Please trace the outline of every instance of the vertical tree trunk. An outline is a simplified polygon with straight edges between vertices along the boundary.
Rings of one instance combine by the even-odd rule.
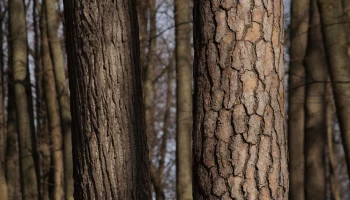
[[[154,128],[154,105],[153,107],[154,100],[153,73],[156,49],[156,40],[155,36],[156,32],[156,23],[155,0],[149,0],[148,3],[150,17],[149,22],[150,20],[150,27],[147,50],[148,48],[147,59],[143,79],[144,103],[145,111],[146,127],[146,131],[148,142],[149,147],[152,148],[155,146],[154,142],[156,139]],[[153,152],[151,148],[149,159],[153,159]]]
[[[191,67],[191,46],[190,41],[191,37],[190,14],[190,1],[186,0],[174,0],[175,13],[175,38],[176,44],[175,49],[176,71],[176,78],[177,110],[176,123],[177,127],[176,144],[176,180],[177,198],[180,200],[188,200],[192,199],[192,162],[191,158],[192,152],[192,141],[191,137],[192,123],[192,81],[191,76],[192,72]]]
[[[14,93],[14,87],[13,83],[12,74],[9,74],[8,99],[8,107],[7,111],[8,115],[7,124],[7,147],[6,156],[7,160],[6,165],[6,178],[8,186],[8,200],[16,200],[20,199],[20,181],[19,183],[20,177],[19,164],[18,149],[18,145],[17,128],[16,130],[17,124],[16,113],[15,109],[16,109]]]
[[[92,2],[85,0],[65,0],[65,15],[68,50],[70,86],[72,98],[73,140],[75,199],[151,199],[148,152],[144,127],[142,99],[141,72],[139,62],[139,56],[138,31],[135,4],[135,0],[98,1]]]
[[[194,199],[288,199],[288,189],[287,143],[285,122],[286,118],[285,111],[283,45],[283,4],[281,0],[262,1],[258,0],[250,1],[240,1],[236,4],[231,1],[201,0],[194,3],[194,18],[195,28],[194,32],[195,50],[194,76],[195,80],[194,111]]]
[[[327,134],[327,145],[329,156],[330,179],[331,195],[332,199],[335,200],[341,200],[341,190],[340,185],[338,181],[339,179],[339,175],[336,171],[337,166],[337,162],[335,149],[333,141],[333,136],[334,132],[333,127],[334,127],[333,120],[334,107],[332,90],[331,85],[332,84],[327,84],[326,102],[327,104],[325,110],[326,108],[326,115],[325,113],[326,118]]]
[[[56,84],[56,89],[58,97],[59,103],[60,115],[63,134],[64,161],[64,172],[65,198],[68,200],[73,200],[73,190],[74,186],[73,179],[72,147],[71,130],[71,123],[70,102],[67,83],[64,66],[64,59],[59,41],[57,34],[58,25],[57,24],[56,13],[55,0],[45,0],[46,13],[47,23],[47,35],[48,35],[51,58],[53,65]]]
[[[347,37],[345,26],[342,22],[344,13],[343,14],[342,0],[318,0],[318,5],[320,10],[322,29],[323,30],[326,54],[334,94],[337,116],[338,118],[343,141],[347,164],[348,171],[350,171],[350,103],[349,105],[350,99],[350,60],[348,52]]]
[[[8,198],[8,191],[5,173],[6,171],[6,158],[6,147],[7,139],[6,135],[5,118],[6,120],[5,113],[5,109],[4,100],[5,96],[4,85],[4,69],[5,65],[4,58],[5,58],[3,46],[4,42],[5,34],[3,28],[4,27],[6,8],[3,7],[1,3],[0,4],[0,199],[7,200]]]
[[[305,91],[305,70],[304,61],[307,45],[309,18],[309,5],[310,0],[292,0],[291,11],[291,30],[290,53],[289,81],[288,88],[289,95],[288,108],[288,138],[289,154],[290,162],[289,160],[290,178],[290,189],[289,198],[292,200],[305,200],[304,184],[305,165],[304,156],[304,129],[305,115],[304,111]]]
[[[41,12],[40,28],[41,26],[41,51],[43,70],[44,88],[45,92],[46,105],[47,109],[50,133],[51,143],[52,144],[50,150],[51,150],[53,167],[53,176],[54,182],[52,199],[59,200],[64,199],[64,169],[62,145],[62,134],[60,120],[59,110],[59,106],[57,100],[57,96],[54,73],[51,61],[49,48],[47,36],[46,31],[46,16],[45,11],[46,7],[44,5]]]
[[[325,101],[326,85],[328,74],[324,51],[322,34],[320,24],[320,18],[317,5],[317,0],[311,0],[310,7],[310,19],[308,37],[308,41],[305,60],[306,77],[305,112],[305,191],[305,199],[311,199],[326,200],[326,183],[325,158],[326,132],[327,130],[325,113],[326,105]]]
[[[27,45],[26,26],[24,5],[22,0],[11,0],[9,3],[10,30],[11,42],[11,54],[13,74],[15,99],[16,105],[17,121],[19,145],[20,159],[21,183],[22,193],[22,199],[34,199],[38,198],[37,184],[36,180],[37,180],[33,156],[34,152],[32,140],[33,132],[32,134],[33,128],[30,111],[31,111],[29,98],[26,92],[26,87],[31,83],[27,81],[29,76],[27,68]]]

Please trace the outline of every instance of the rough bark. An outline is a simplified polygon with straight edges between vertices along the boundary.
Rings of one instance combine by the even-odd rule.
[[[311,0],[310,5],[310,18],[308,36],[308,40],[305,61],[306,81],[305,104],[305,144],[304,148],[305,156],[305,199],[311,199],[326,200],[326,188],[325,151],[327,127],[326,126],[326,104],[325,99],[328,74],[323,45],[323,41],[320,23],[320,18],[317,6],[317,0]]]
[[[76,199],[151,199],[148,152],[146,138],[144,130],[144,118],[142,99],[141,72],[139,62],[139,40],[135,5],[135,1],[118,0],[114,1],[98,1],[92,2],[85,0],[65,0],[65,9],[66,32],[70,85],[72,98],[73,140],[73,146],[75,191],[74,195]]]
[[[348,171],[350,171],[350,103],[349,105],[350,99],[350,60],[348,52],[346,28],[342,22],[344,13],[343,14],[342,1],[340,0],[318,0],[318,5],[320,10],[322,29],[323,32],[327,59],[334,95],[337,115],[339,122],[341,132],[343,141],[347,164]]]
[[[258,0],[250,1],[225,1],[203,0],[194,2],[194,20],[195,28],[194,32],[195,50],[194,77],[195,81],[194,106],[194,129],[193,133],[194,159],[194,199],[288,199],[288,189],[287,143],[285,122],[286,118],[285,111],[283,44],[283,4],[282,0],[262,1]]]
[[[177,98],[176,103],[177,108],[176,121],[176,186],[177,198],[180,200],[188,200],[192,199],[192,162],[191,158],[192,152],[192,141],[191,137],[192,125],[192,81],[191,74],[192,76],[191,63],[191,45],[190,41],[191,37],[190,14],[190,1],[186,0],[174,0],[175,16],[175,40],[176,44],[175,49],[176,73],[176,94]]]
[[[22,195],[22,199],[34,199],[38,198],[37,184],[36,179],[37,181],[34,159],[34,150],[32,141],[33,133],[33,127],[31,117],[31,113],[30,102],[26,87],[30,86],[27,64],[27,45],[26,26],[24,4],[22,0],[11,0],[9,3],[10,30],[11,42],[11,54],[13,74],[17,119],[17,124],[19,144],[20,162],[21,181]]]
[[[305,71],[304,60],[306,52],[308,34],[309,16],[309,5],[310,0],[293,0],[291,7],[291,28],[290,55],[288,94],[288,140],[289,151],[290,189],[289,198],[292,200],[304,200],[305,196],[304,187],[305,183],[304,176],[305,171],[304,148],[304,133],[305,113],[304,109],[305,99]]]
[[[51,146],[50,151],[52,156],[53,170],[53,190],[51,199],[59,200],[64,199],[64,172],[63,153],[61,124],[60,122],[59,107],[57,99],[57,95],[55,82],[55,78],[53,70],[52,61],[51,63],[50,53],[46,31],[46,12],[45,14],[46,7],[44,6],[41,13],[40,23],[41,37],[41,51],[43,71],[44,91],[46,103],[48,120],[49,122],[49,129],[51,141]]]
[[[60,43],[57,34],[58,25],[57,22],[55,2],[54,0],[45,0],[46,13],[47,23],[47,35],[48,35],[51,58],[53,65],[56,84],[56,88],[59,104],[61,123],[63,133],[64,163],[64,174],[65,198],[68,200],[73,200],[74,185],[73,178],[72,142],[71,129],[71,122],[70,103],[68,87],[66,76],[65,74],[64,59]]]

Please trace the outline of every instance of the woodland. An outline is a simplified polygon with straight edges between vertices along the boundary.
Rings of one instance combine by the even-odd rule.
[[[0,200],[86,200],[90,199],[141,200],[230,200],[346,200],[350,198],[350,0],[91,0],[0,0]]]

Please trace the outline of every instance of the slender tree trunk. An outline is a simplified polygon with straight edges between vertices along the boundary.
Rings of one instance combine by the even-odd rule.
[[[325,113],[326,105],[325,101],[326,87],[328,74],[323,45],[323,41],[320,23],[320,18],[317,6],[317,0],[311,0],[310,7],[310,18],[307,50],[305,59],[306,75],[306,79],[305,120],[305,199],[311,199],[326,200],[326,187],[325,154],[326,136],[327,130]]]
[[[142,99],[141,73],[139,61],[139,50],[138,31],[135,5],[135,1],[98,1],[92,2],[85,0],[65,0],[65,16],[67,37],[70,85],[72,98],[73,136],[73,151],[74,161],[75,199],[151,199],[148,152],[144,127]]]
[[[331,196],[333,200],[341,200],[341,189],[338,181],[339,179],[339,175],[336,171],[337,166],[337,162],[335,149],[333,141],[333,136],[334,132],[333,127],[334,127],[333,120],[334,107],[332,91],[331,84],[327,84],[326,107],[326,112],[325,117],[326,115],[327,137],[327,145],[329,157],[330,178]]]
[[[194,3],[194,31],[195,51],[194,76],[195,80],[194,107],[194,129],[193,133],[194,153],[194,199],[288,199],[288,188],[287,144],[285,120],[284,72],[283,51],[283,2],[279,0],[265,1],[240,1],[236,4],[231,1],[201,0]]]
[[[176,184],[177,198],[180,200],[188,200],[192,199],[192,162],[191,157],[192,141],[191,137],[192,125],[192,81],[191,77],[192,73],[191,66],[191,45],[190,41],[191,37],[190,14],[190,1],[186,0],[174,0],[175,12],[175,38],[176,44],[175,48],[176,72],[176,81],[177,87],[176,91],[177,97],[177,110],[176,123],[177,127],[176,144]]]
[[[54,182],[52,199],[59,200],[64,199],[64,175],[63,173],[64,169],[62,145],[62,135],[60,119],[59,111],[59,107],[56,94],[57,95],[55,82],[55,78],[51,61],[49,48],[47,36],[46,31],[46,16],[45,11],[46,7],[44,5],[41,14],[41,19],[40,23],[41,31],[41,51],[43,70],[44,85],[45,95],[48,117],[50,133],[51,143],[51,150],[53,166],[53,176]]]
[[[144,72],[143,81],[144,101],[146,125],[146,132],[149,146],[151,150],[149,156],[151,160],[153,157],[153,153],[152,149],[155,145],[156,137],[154,127],[154,105],[153,107],[154,100],[153,73],[156,49],[156,40],[155,36],[156,32],[156,23],[155,0],[149,0],[148,4],[150,15],[150,31],[148,41],[148,45],[147,50],[148,48],[146,67]]]
[[[337,115],[338,118],[343,141],[347,164],[348,171],[350,171],[350,103],[349,105],[350,99],[350,60],[348,52],[347,37],[346,29],[342,21],[343,9],[341,0],[318,0],[318,5],[320,10],[322,27],[324,38],[326,52],[326,56],[328,63],[334,95]]]
[[[21,182],[22,194],[22,199],[38,199],[37,183],[36,180],[37,180],[35,168],[34,157],[33,159],[34,153],[32,138],[34,133],[32,133],[33,129],[30,111],[31,111],[29,98],[27,94],[26,86],[31,83],[28,82],[27,57],[27,45],[26,26],[24,5],[22,0],[11,0],[9,3],[10,28],[11,44],[11,55],[14,80],[14,88],[16,107],[19,145],[20,159]]]
[[[64,59],[59,41],[57,34],[58,25],[57,24],[55,1],[53,0],[45,0],[47,24],[47,31],[48,35],[50,52],[54,70],[56,85],[56,89],[58,96],[60,112],[61,122],[63,134],[64,161],[64,172],[65,198],[68,200],[73,200],[73,187],[74,189],[73,176],[72,152],[71,125],[70,101],[69,97],[67,81],[65,73],[64,63]]]
[[[305,165],[304,156],[304,131],[305,113],[304,109],[305,99],[305,70],[304,61],[307,45],[309,18],[309,5],[310,0],[293,0],[291,7],[291,30],[290,53],[289,82],[288,87],[289,96],[288,107],[288,138],[289,154],[290,162],[289,160],[290,178],[290,189],[289,198],[292,200],[305,200],[304,184]]]
[[[137,11],[138,17],[139,31],[140,51],[140,61],[142,70],[145,70],[147,62],[146,61],[146,56],[148,41],[149,41],[148,32],[147,28],[149,19],[148,14],[149,8],[149,4],[147,1],[143,0],[137,0]],[[144,74],[143,77],[144,79]]]
[[[4,83],[4,68],[5,64],[4,59],[5,58],[3,46],[4,42],[5,34],[3,29],[3,25],[5,21],[5,16],[6,8],[3,8],[2,4],[0,4],[0,199],[7,200],[8,198],[8,191],[6,179],[6,147],[7,139],[6,134],[5,117],[5,109],[4,100],[5,96]]]

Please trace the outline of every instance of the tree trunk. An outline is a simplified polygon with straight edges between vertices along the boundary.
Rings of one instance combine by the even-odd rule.
[[[20,172],[19,168],[18,145],[17,128],[16,130],[17,124],[16,113],[15,109],[16,109],[14,93],[14,88],[13,81],[11,73],[8,76],[9,81],[8,88],[8,106],[7,111],[8,115],[7,124],[7,143],[6,156],[7,160],[6,167],[6,178],[8,186],[8,200],[16,200],[20,199]]]
[[[44,87],[44,91],[48,116],[50,136],[51,140],[51,149],[53,168],[53,179],[54,181],[52,199],[59,200],[64,199],[64,169],[62,145],[62,135],[60,119],[59,110],[59,106],[57,100],[57,95],[54,74],[50,56],[48,41],[46,31],[46,16],[45,11],[46,7],[44,5],[41,12],[40,29],[41,27],[41,51],[43,70]]]
[[[177,198],[180,200],[188,200],[192,199],[192,158],[191,160],[192,152],[192,141],[191,137],[192,125],[192,81],[191,77],[192,73],[191,66],[191,45],[190,41],[191,37],[190,14],[190,1],[186,0],[174,0],[175,14],[175,38],[176,44],[175,49],[176,71],[176,85],[177,105],[176,125],[177,129],[176,140],[176,184]]]
[[[69,69],[70,86],[72,98],[73,140],[73,145],[75,192],[75,199],[151,199],[148,152],[144,127],[144,117],[142,101],[141,72],[139,62],[139,43],[135,1],[98,1],[92,2],[85,0],[65,0],[65,12],[67,48]]]
[[[347,164],[348,171],[350,171],[350,103],[349,105],[350,99],[350,60],[348,52],[347,37],[345,26],[342,22],[343,18],[338,17],[344,15],[341,0],[318,0],[318,5],[320,10],[322,29],[323,30],[326,54],[334,94],[337,116],[338,118],[343,141]]]
[[[12,0],[9,2],[10,30],[10,35],[12,39],[11,44],[11,55],[14,80],[14,88],[16,107],[19,145],[20,159],[21,182],[22,194],[23,199],[38,199],[37,181],[34,159],[34,150],[32,140],[34,134],[30,111],[31,111],[29,98],[27,95],[26,86],[30,86],[28,70],[27,69],[27,45],[26,26],[24,4],[22,0]]]
[[[4,27],[3,25],[5,21],[5,16],[6,8],[3,8],[2,4],[0,4],[0,199],[5,200],[9,199],[8,198],[8,191],[5,173],[6,171],[6,146],[7,140],[6,133],[5,118],[6,120],[5,113],[5,109],[4,100],[5,96],[4,83],[4,70],[5,64],[4,60],[5,56],[3,47],[5,35],[3,28]]]
[[[289,94],[288,109],[288,131],[289,153],[290,159],[289,163],[290,175],[290,189],[289,198],[292,200],[305,200],[304,184],[305,163],[304,158],[304,131],[305,113],[304,109],[305,99],[305,70],[304,61],[307,44],[309,20],[309,0],[292,0],[291,11],[291,28],[290,55],[289,79],[288,90]]]
[[[337,166],[337,161],[334,143],[333,140],[333,136],[334,132],[333,127],[334,127],[333,120],[334,107],[332,90],[331,88],[331,84],[327,84],[326,102],[327,104],[325,110],[326,108],[326,115],[325,113],[326,118],[327,134],[327,145],[329,157],[330,178],[331,198],[334,200],[341,200],[341,189],[338,179],[339,181],[339,175],[336,170]]]
[[[56,84],[56,89],[58,97],[60,113],[61,123],[63,134],[64,161],[64,174],[65,198],[68,200],[73,200],[73,190],[74,186],[73,177],[72,142],[71,129],[71,123],[70,102],[68,89],[67,82],[64,65],[64,59],[59,41],[57,34],[58,25],[57,24],[55,0],[45,0],[46,13],[47,23],[47,35],[48,35],[51,58],[53,65]]]
[[[326,176],[325,163],[326,127],[326,104],[325,99],[328,74],[324,51],[322,34],[320,24],[320,18],[317,6],[317,0],[311,0],[310,7],[310,18],[307,49],[305,60],[306,77],[305,112],[305,191],[305,199],[311,199],[326,200]]]
[[[231,1],[201,0],[194,3],[194,21],[195,25],[194,36],[195,45],[194,74],[195,83],[194,104],[194,172],[194,199],[288,199],[288,187],[287,144],[285,120],[284,72],[283,51],[283,2],[279,0],[272,0],[267,3],[257,0],[251,1],[240,1],[236,4]]]

